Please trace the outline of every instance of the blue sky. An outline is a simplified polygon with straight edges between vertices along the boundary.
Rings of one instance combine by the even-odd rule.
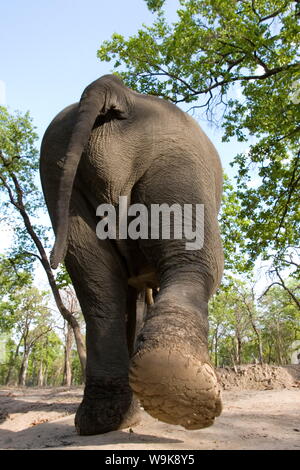
[[[133,33],[143,21],[151,21],[151,15],[143,0],[112,0],[108,1],[96,0],[12,0],[2,2],[0,9],[1,22],[0,27],[0,79],[4,81],[6,86],[6,103],[13,109],[30,110],[40,133],[44,131],[47,125],[57,112],[70,103],[77,101],[86,85],[98,77],[108,72],[109,64],[100,62],[95,55],[101,42],[110,37],[113,32],[117,31],[127,35]]]
[[[0,8],[0,81],[0,102],[9,106],[10,110],[30,111],[40,138],[53,117],[62,109],[71,103],[78,101],[83,90],[90,82],[102,75],[110,72],[112,65],[106,62],[101,63],[96,56],[97,49],[103,41],[110,38],[113,33],[117,32],[126,36],[134,34],[143,23],[150,25],[154,17],[148,10],[144,0],[106,0],[11,0],[2,2]],[[235,154],[248,147],[233,141],[228,144],[221,143],[221,131],[201,121],[201,125],[215,144],[220,154],[225,170],[232,174],[229,164]],[[166,5],[167,16],[171,21],[175,21],[177,0],[169,0]]]

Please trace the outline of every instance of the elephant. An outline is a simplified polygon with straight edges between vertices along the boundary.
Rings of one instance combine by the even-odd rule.
[[[116,74],[102,76],[86,87],[78,103],[68,106],[55,117],[45,132],[41,146],[40,173],[43,191],[56,238],[50,259],[53,270],[64,262],[73,284],[85,319],[87,358],[84,395],[75,417],[75,428],[80,435],[99,434],[131,426],[140,421],[140,404],[147,413],[161,421],[182,426],[189,430],[199,429],[212,425],[222,409],[220,389],[208,352],[208,302],[220,284],[223,272],[223,251],[218,222],[222,193],[222,166],[215,147],[193,118],[168,100],[137,92],[127,87]],[[130,204],[142,204],[149,209],[151,205],[199,204],[204,206],[204,228],[202,249],[186,250],[186,237],[126,238],[119,236],[100,239],[96,233],[98,218],[96,212],[100,204],[109,204],[118,211],[120,196],[126,196]],[[145,289],[155,288],[154,301],[149,305],[141,330],[136,334],[136,298]]]

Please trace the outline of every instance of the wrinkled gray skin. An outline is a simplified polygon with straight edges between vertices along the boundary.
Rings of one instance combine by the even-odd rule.
[[[97,434],[132,425],[138,421],[137,405],[132,389],[147,412],[160,420],[193,429],[209,426],[221,412],[219,390],[214,372],[209,362],[207,346],[207,302],[220,282],[223,269],[223,257],[217,218],[221,198],[222,172],[219,158],[213,145],[193,119],[174,105],[156,97],[139,94],[125,87],[121,80],[112,75],[105,75],[86,88],[79,103],[69,106],[54,118],[46,132],[42,143],[40,168],[43,189],[56,237],[51,259],[53,269],[64,260],[74,285],[86,322],[87,364],[84,398],[76,414],[75,424],[79,434]],[[129,196],[131,203],[156,204],[205,204],[204,246],[201,250],[189,251],[185,250],[185,240],[99,240],[96,235],[96,209],[100,203],[118,204],[118,197]],[[137,280],[137,288],[158,283],[160,290],[148,312],[147,318],[133,352],[135,320],[136,289],[128,285],[128,278]],[[150,282],[138,282],[140,274],[146,272]]]

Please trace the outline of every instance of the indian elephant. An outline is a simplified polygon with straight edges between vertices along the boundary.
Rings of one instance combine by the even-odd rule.
[[[93,82],[84,90],[79,103],[70,105],[57,115],[46,130],[42,143],[40,169],[43,190],[56,237],[55,244],[51,254],[51,263],[54,270],[63,260],[72,280],[86,323],[87,364],[84,396],[76,414],[75,427],[81,435],[98,434],[130,426],[138,421],[138,398],[147,413],[164,422],[181,425],[188,429],[198,429],[211,425],[221,412],[220,390],[208,353],[208,301],[220,283],[223,270],[223,253],[217,218],[222,194],[222,169],[218,155],[213,145],[195,120],[172,103],[154,96],[141,94],[127,88],[118,76],[106,75]],[[186,250],[185,238],[157,239],[99,239],[96,234],[97,217],[96,210],[100,204],[108,203],[118,208],[119,196],[128,196],[130,204],[139,203],[149,207],[153,204],[204,204],[204,236],[202,249]],[[154,302],[149,308],[147,315],[134,347],[135,312],[137,291],[144,286],[160,286]]]

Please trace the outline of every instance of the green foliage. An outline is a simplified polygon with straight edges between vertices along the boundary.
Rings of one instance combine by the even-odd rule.
[[[71,285],[71,279],[68,273],[64,264],[62,264],[59,268],[59,269],[56,275],[56,282],[59,289],[63,289]]]
[[[244,363],[252,363],[260,360],[259,354],[261,345],[262,361],[266,363],[281,364],[289,364],[292,351],[292,343],[300,338],[300,311],[292,301],[287,291],[277,286],[271,287],[267,293],[260,299],[255,298],[254,290],[249,288],[249,281],[245,282],[234,278],[228,278],[226,284],[221,286],[215,297],[211,301],[209,307],[209,321],[210,325],[209,342],[212,359],[216,365],[234,365]],[[288,284],[289,289],[293,290],[293,281]]]
[[[72,384],[75,385],[81,385],[83,382],[82,369],[79,358],[77,352],[78,351],[72,350]]]
[[[5,302],[1,302],[0,315],[0,327],[7,332],[7,339],[9,342],[10,350],[7,356],[7,360],[4,366],[7,371],[7,378],[4,380],[10,383],[13,377],[16,382],[16,371],[27,370],[27,360],[37,342],[51,330],[51,316],[47,307],[48,299],[47,293],[38,291],[35,287],[23,285],[17,289],[14,287],[6,297]]]
[[[220,87],[223,94],[229,89],[231,83],[240,82],[242,87],[253,84],[247,78],[250,73],[261,78],[266,73],[274,76],[277,68],[283,71],[292,70],[291,74],[297,76],[296,58],[298,53],[296,35],[299,31],[295,15],[295,2],[269,0],[234,2],[227,0],[181,0],[178,12],[178,22],[169,26],[161,8],[164,2],[160,1],[148,1],[147,4],[152,11],[161,10],[152,26],[145,26],[126,41],[121,35],[114,34],[111,41],[105,41],[98,50],[98,57],[102,60],[118,59],[114,64],[115,68],[125,67],[124,77],[128,84],[138,90],[150,92],[160,90],[159,94],[175,102],[186,101],[191,102],[197,100],[199,95],[205,94],[207,89],[214,85],[214,89]],[[270,13],[279,23],[277,27],[271,25]],[[257,72],[258,65],[263,69],[262,73]]]
[[[0,255],[0,333],[11,330],[14,325],[13,317],[18,303],[17,297],[20,290],[32,283],[32,276],[28,271],[20,268],[20,263],[18,258],[8,258]]]
[[[34,344],[30,357],[28,371],[29,379],[28,384],[33,386],[40,385],[48,385],[57,386],[61,385],[63,377],[64,355],[64,351],[62,341],[54,331],[51,331],[46,335]]]
[[[0,186],[1,190],[5,189],[4,184],[9,184],[14,175],[18,175],[18,179],[22,185],[22,190],[26,200],[25,207],[29,215],[34,216],[37,210],[43,205],[41,192],[37,186],[35,179],[39,165],[39,158],[37,149],[35,147],[35,143],[38,137],[28,112],[23,115],[20,113],[10,114],[6,108],[1,106],[0,109],[0,150],[1,154],[0,165],[0,176],[1,174]],[[3,201],[2,209],[9,206],[9,202]]]
[[[251,259],[247,256],[246,256],[244,232],[247,228],[249,221],[245,218],[241,216],[241,202],[237,195],[237,191],[225,173],[224,177],[223,190],[223,197],[219,219],[224,251],[225,265],[225,269],[233,273],[243,273],[250,272],[252,267]]]
[[[14,288],[6,298],[6,302],[0,303],[0,321],[1,331],[5,331],[5,344],[6,352],[1,358],[0,383],[17,384],[20,379],[20,372],[25,363],[26,371],[26,385],[36,386],[41,385],[48,385],[57,386],[62,384],[64,371],[64,346],[62,340],[54,330],[55,320],[48,306],[49,299],[47,292],[40,291],[32,286],[21,285],[18,289]],[[82,384],[81,366],[78,357],[77,350],[72,350],[72,366],[74,384]],[[28,365],[24,362],[27,355]]]
[[[222,119],[225,141],[234,136],[241,141],[245,141],[252,135],[255,141],[245,154],[236,156],[233,163],[238,171],[237,216],[242,234],[240,250],[248,254],[247,263],[253,263],[260,256],[266,259],[272,257],[276,267],[284,267],[292,251],[299,247],[300,221],[300,152],[300,118],[299,5],[297,1],[275,0],[179,0],[178,19],[174,24],[169,25],[163,10],[164,1],[147,1],[147,6],[157,15],[151,26],[144,26],[133,36],[127,39],[115,33],[110,40],[103,42],[98,51],[99,60],[112,61],[114,70],[119,73],[128,85],[140,92],[158,95],[175,103],[192,103],[194,108],[202,108],[209,119]],[[253,178],[257,179],[257,184],[253,186]]]
[[[239,289],[244,288],[243,283],[236,279],[231,278],[227,284],[222,286],[210,303],[210,337],[212,357],[216,365],[239,364],[247,362],[251,362],[252,358],[243,356],[243,345],[251,332],[249,317],[242,298],[239,293]]]
[[[46,211],[46,205],[40,187],[38,170],[39,166],[39,156],[35,146],[37,138],[29,113],[22,114],[18,113],[10,114],[6,108],[0,106],[0,208],[2,218],[14,233],[14,241],[7,254],[8,263],[14,264],[15,270],[24,270],[32,273],[34,260],[41,259],[41,252],[37,248],[37,242],[43,249],[49,247],[49,233],[50,227],[40,222],[41,218]],[[72,283],[64,267],[57,274],[61,287]]]
[[[40,335],[44,329],[49,329],[51,318],[47,304],[49,300],[48,293],[46,292],[40,292],[36,287],[30,286],[23,286],[23,287],[13,292],[9,297],[7,303],[7,307],[2,309],[1,314],[1,318],[4,323],[10,323],[15,334],[22,337],[26,336],[28,342],[34,341],[35,337]]]
[[[23,115],[19,113],[10,114],[5,107],[0,107],[0,206],[2,218],[13,231],[14,235],[14,242],[10,252],[10,257],[18,259],[18,263],[30,270],[34,259],[31,254],[30,263],[27,258],[29,253],[36,253],[36,247],[24,224],[24,213],[33,220],[32,226],[35,232],[46,246],[48,241],[47,233],[49,229],[39,222],[40,216],[45,210],[45,203],[38,182],[39,156],[35,144],[38,137],[28,112]]]
[[[9,365],[14,355],[14,353],[16,349],[16,345],[13,339],[6,336],[5,334],[5,340],[2,344],[5,349],[4,355],[0,358],[0,384],[5,384],[8,371]],[[1,334],[1,338],[2,340],[2,336]]]
[[[275,286],[268,291],[267,295],[262,298],[260,303],[265,327],[263,331],[263,340],[266,346],[266,357],[269,357],[272,362],[279,364],[288,363],[292,352],[291,348],[293,341],[300,340],[300,312],[291,301],[286,292],[281,287]],[[295,283],[291,282],[289,286],[293,290],[293,285],[297,288]]]
[[[165,2],[165,0],[146,0],[147,5],[149,9],[150,10],[154,12],[160,10],[163,5]]]

